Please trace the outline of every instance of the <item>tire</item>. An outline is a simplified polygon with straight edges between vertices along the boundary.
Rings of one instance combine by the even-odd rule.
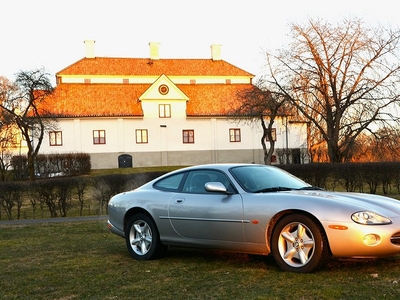
[[[166,247],[162,245],[157,228],[154,222],[151,218],[144,214],[140,213],[133,216],[128,223],[125,234],[126,242],[128,250],[131,256],[137,260],[149,260],[154,259],[158,257],[166,251]]]
[[[322,227],[307,216],[300,214],[293,214],[282,218],[276,225],[272,233],[271,246],[272,252],[275,260],[282,270],[287,271],[301,273],[308,273],[321,268],[326,264],[330,257],[330,251],[326,235]]]

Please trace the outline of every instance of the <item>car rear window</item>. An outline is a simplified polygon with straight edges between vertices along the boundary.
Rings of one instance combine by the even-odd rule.
[[[184,173],[179,173],[161,179],[154,184],[153,187],[156,189],[170,191],[178,191],[183,177],[186,174]]]

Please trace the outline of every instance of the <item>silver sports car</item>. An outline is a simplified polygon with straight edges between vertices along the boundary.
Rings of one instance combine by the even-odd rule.
[[[313,187],[290,174],[276,167],[252,164],[211,164],[183,168],[164,175],[134,190],[116,195],[110,199],[108,210],[109,215],[108,226],[111,232],[125,238],[130,255],[139,260],[149,260],[157,257],[166,251],[168,246],[206,248],[264,255],[273,255],[278,265],[285,271],[302,272],[310,272],[322,267],[331,257],[342,258],[368,258],[381,257],[400,253],[400,202],[390,198],[375,195],[355,193],[331,192]]]

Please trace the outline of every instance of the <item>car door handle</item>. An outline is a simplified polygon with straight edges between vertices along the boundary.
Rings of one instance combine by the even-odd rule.
[[[179,198],[174,201],[177,205],[178,204],[183,203],[184,202],[184,198]]]

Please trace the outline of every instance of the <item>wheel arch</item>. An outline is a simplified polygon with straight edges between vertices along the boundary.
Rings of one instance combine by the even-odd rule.
[[[331,251],[330,246],[327,234],[321,222],[312,214],[308,212],[303,210],[293,209],[288,209],[290,210],[285,210],[278,213],[274,216],[273,216],[268,224],[267,233],[266,239],[267,239],[268,248],[271,249],[271,240],[273,232],[277,223],[283,218],[288,215],[295,214],[302,214],[308,217],[315,222],[322,231],[325,236],[328,245],[329,253],[331,253]]]
[[[142,213],[146,215],[150,218],[151,218],[154,223],[155,224],[156,224],[154,219],[150,213],[146,210],[142,208],[138,207],[132,207],[134,208],[130,208],[125,214],[124,219],[123,229],[125,233],[126,229],[128,223],[133,216],[139,213]]]

